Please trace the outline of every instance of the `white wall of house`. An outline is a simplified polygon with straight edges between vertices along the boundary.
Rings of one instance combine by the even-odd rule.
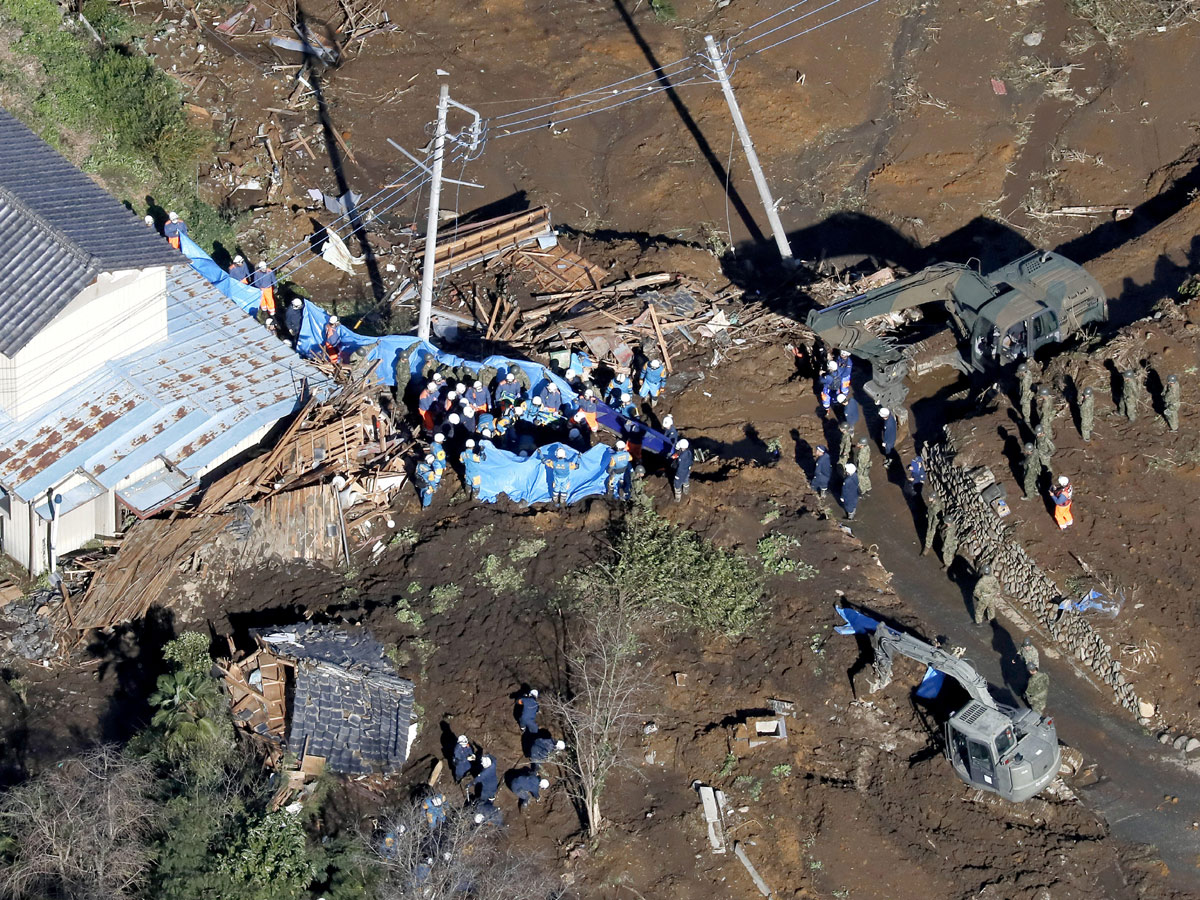
[[[11,359],[0,354],[0,407],[12,418],[19,421],[71,388],[109,361],[130,354],[167,338],[166,271],[162,266],[148,269],[103,273]]]
[[[48,570],[50,524],[35,513],[32,518],[34,537],[31,556],[29,505],[13,497],[8,512],[0,511],[3,552],[29,571],[30,575],[35,577]],[[79,549],[99,535],[113,535],[116,531],[116,501],[113,492],[108,492],[59,517],[56,547],[56,554],[60,555]]]

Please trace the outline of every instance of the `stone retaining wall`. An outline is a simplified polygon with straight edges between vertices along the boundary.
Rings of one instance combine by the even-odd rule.
[[[1113,658],[1111,647],[1081,615],[1071,612],[1059,616],[1058,605],[1063,598],[1057,585],[1030,557],[1019,543],[1009,537],[1007,530],[981,495],[965,469],[954,462],[955,449],[949,438],[945,444],[927,444],[923,453],[929,480],[944,498],[946,514],[953,518],[959,527],[960,551],[968,551],[971,560],[989,563],[1008,596],[1020,602],[1030,614],[1042,624],[1063,652],[1071,653],[1113,691],[1116,701],[1146,725],[1151,723],[1140,714],[1136,690],[1122,672],[1120,662]]]

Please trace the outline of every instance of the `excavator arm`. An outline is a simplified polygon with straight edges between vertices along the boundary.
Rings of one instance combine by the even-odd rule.
[[[865,323],[878,317],[938,302],[952,301],[955,287],[965,278],[982,281],[974,271],[965,265],[943,262],[931,266],[917,273],[824,308],[810,311],[806,323],[827,344],[839,350],[846,350],[877,366],[900,362],[903,358],[902,350],[895,343],[871,330]]]
[[[907,634],[900,632],[880,623],[872,637],[872,642],[875,652],[874,668],[876,679],[872,686],[872,692],[880,690],[888,685],[892,679],[893,654],[898,653],[925,664],[957,680],[974,700],[994,711],[999,707],[988,691],[987,682],[967,661]]]

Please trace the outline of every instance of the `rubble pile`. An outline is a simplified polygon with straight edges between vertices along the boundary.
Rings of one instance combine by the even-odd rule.
[[[57,657],[59,652],[55,627],[48,613],[62,604],[62,596],[51,588],[40,588],[8,603],[4,608],[4,618],[17,627],[8,639],[9,647],[13,653],[30,660],[45,660]]]
[[[946,514],[955,520],[964,539],[962,545],[977,563],[988,562],[1008,595],[1021,600],[1057,643],[1088,667],[1113,690],[1117,702],[1148,725],[1148,717],[1134,687],[1126,678],[1108,643],[1085,619],[1074,613],[1060,615],[1059,604],[1064,599],[1057,585],[1007,532],[979,491],[974,480],[963,467],[955,464],[955,449],[949,438],[945,444],[927,446],[924,456],[929,479],[946,500]]]

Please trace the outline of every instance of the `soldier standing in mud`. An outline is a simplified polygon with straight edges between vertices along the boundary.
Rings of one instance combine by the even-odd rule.
[[[1142,386],[1141,380],[1135,369],[1129,368],[1121,372],[1120,395],[1118,406],[1118,412],[1126,417],[1131,423],[1136,421],[1141,400]]]
[[[1027,500],[1038,494],[1038,481],[1045,466],[1044,461],[1033,443],[1025,443],[1023,450],[1023,499]]]
[[[852,438],[851,431],[848,425],[844,422],[838,425],[839,435],[838,456],[837,463],[839,468],[844,468],[850,459],[852,448]]]
[[[1028,666],[1029,675],[1025,691],[1025,699],[1031,709],[1040,715],[1044,713],[1048,697],[1049,677],[1045,672],[1041,671],[1039,666],[1035,664]]]
[[[1039,423],[1035,429],[1035,438],[1034,443],[1038,454],[1041,458],[1043,463],[1048,465],[1056,450],[1056,446],[1047,432],[1044,425]]]
[[[1038,389],[1038,422],[1045,430],[1050,439],[1053,440],[1053,430],[1054,408],[1053,398],[1049,389],[1044,386]]]
[[[1031,424],[1032,401],[1033,395],[1033,374],[1027,362],[1021,362],[1017,368],[1019,409],[1023,420],[1027,425]]]
[[[984,621],[992,621],[996,620],[995,605],[999,602],[1002,591],[999,581],[993,573],[990,565],[983,565],[981,573],[973,589],[972,600],[974,624],[978,626],[984,624]]]
[[[1025,665],[1027,669],[1031,671],[1037,669],[1040,664],[1040,655],[1030,638],[1026,637],[1023,641],[1021,646],[1018,650],[1018,655]]]
[[[859,489],[860,495],[866,495],[871,491],[870,470],[872,462],[868,437],[863,436],[858,442],[855,458],[855,463],[859,479]]]
[[[944,515],[942,521],[941,557],[943,569],[948,569],[953,562],[957,554],[959,539],[957,521],[950,515]]]
[[[1092,437],[1094,424],[1095,402],[1094,391],[1090,386],[1083,390],[1080,401],[1080,434],[1083,442],[1090,442]]]
[[[935,537],[944,517],[944,505],[940,495],[932,486],[925,497],[926,523],[923,548],[920,555],[927,555],[933,545]]]
[[[1171,432],[1178,432],[1178,424],[1181,401],[1178,375],[1172,374],[1166,380],[1163,397],[1164,409],[1163,415]]]

